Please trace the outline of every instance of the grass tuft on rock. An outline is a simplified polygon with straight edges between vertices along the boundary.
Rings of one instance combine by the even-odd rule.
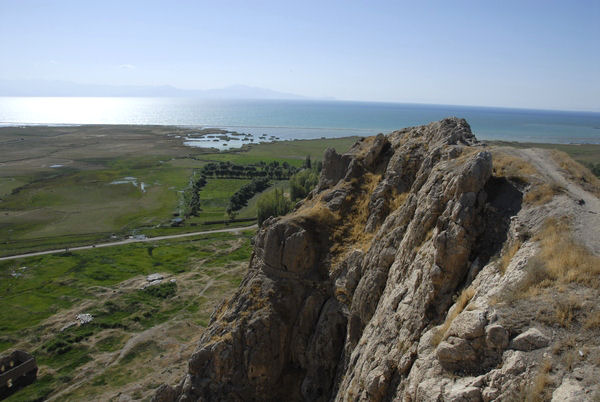
[[[447,332],[451,325],[453,321],[464,309],[469,302],[473,297],[475,293],[475,289],[471,286],[463,289],[460,294],[456,300],[455,305],[450,309],[444,322],[440,328],[435,333],[432,338],[432,345],[437,346],[441,341],[445,340],[447,336]]]

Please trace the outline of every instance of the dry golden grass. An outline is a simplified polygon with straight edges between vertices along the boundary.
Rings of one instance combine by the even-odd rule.
[[[520,248],[522,244],[521,240],[517,240],[504,252],[500,259],[500,262],[499,269],[502,274],[506,271],[506,269],[510,263],[514,256]]]
[[[580,301],[574,296],[570,296],[566,298],[561,298],[555,299],[554,306],[554,314],[555,322],[564,328],[570,328],[572,323],[574,319],[582,308]]]
[[[440,328],[435,333],[432,338],[432,344],[435,346],[439,345],[440,342],[446,339],[448,330],[454,319],[463,311],[465,307],[475,294],[475,289],[470,286],[463,289],[461,293],[458,297],[455,303],[455,307],[450,310],[444,322]]]
[[[372,147],[372,145],[375,140],[376,136],[372,136],[365,138],[360,143],[359,142],[360,146],[356,153],[355,151],[355,156],[359,159],[363,159],[368,153]]]
[[[574,369],[578,361],[579,362],[580,361],[580,357],[577,349],[573,348],[574,349],[567,350],[562,356],[562,362],[566,369],[570,371]]]
[[[548,385],[552,383],[549,374],[552,368],[552,363],[549,359],[545,359],[541,363],[537,373],[533,380],[525,390],[523,397],[523,400],[529,402],[538,402],[547,400],[546,390]]]
[[[574,334],[571,334],[560,338],[553,344],[552,349],[552,353],[557,356],[561,355],[565,352],[575,348],[577,344]]]
[[[588,313],[584,323],[584,328],[589,329],[596,330],[600,329],[600,311],[595,311]]]
[[[522,180],[529,181],[528,177],[537,175],[538,171],[532,165],[520,158],[508,154],[499,150],[492,150],[492,158],[493,174],[496,176],[511,178],[521,178]]]
[[[358,190],[348,197],[354,197],[347,200],[350,205],[350,210],[344,213],[343,219],[340,219],[340,223],[333,231],[333,245],[330,251],[333,256],[333,262],[339,260],[350,246],[366,251],[370,246],[374,234],[365,232],[365,227],[369,214],[369,206],[370,196],[382,177],[371,173],[366,173],[363,177]]]
[[[575,243],[571,236],[570,228],[566,222],[553,219],[548,219],[540,232],[533,238],[540,244],[540,250],[536,256],[530,259],[525,269],[527,275],[518,288],[505,292],[496,302],[512,303],[527,300],[537,306],[537,320],[546,324],[568,329],[581,324],[586,329],[600,328],[600,316],[597,312],[585,313],[585,308],[580,295],[574,295],[572,290],[583,287],[584,292],[596,292],[600,287],[600,258],[592,254],[584,247]]]
[[[332,257],[331,262],[331,267],[335,266],[350,248],[357,248],[365,252],[370,247],[374,234],[365,232],[365,228],[369,215],[369,204],[371,195],[381,179],[381,174],[367,173],[361,177],[343,185],[350,186],[350,193],[345,200],[343,210],[332,212],[326,205],[322,198],[328,193],[321,194],[314,199],[306,202],[296,211],[289,215],[286,219],[308,219],[330,227],[332,245],[330,252]],[[392,196],[388,201],[393,208],[398,208],[405,200],[408,194],[400,194]],[[364,142],[371,142],[374,138],[367,138]]]
[[[567,292],[570,285],[574,283],[595,289],[600,288],[600,258],[592,254],[584,247],[575,243],[571,236],[569,227],[565,222],[554,219],[548,219],[541,231],[534,239],[540,243],[540,252],[528,261],[526,268],[527,276],[518,288],[504,294],[500,301],[510,303],[522,299],[532,299],[544,296],[552,297],[548,303],[558,303],[557,295]],[[557,305],[551,323],[558,324],[564,327],[570,325],[576,303],[560,302],[564,305]]]
[[[298,214],[293,215],[300,215],[305,218],[310,219],[323,224],[331,225],[336,223],[340,219],[339,214],[332,212],[321,200],[317,200],[313,203],[308,204],[300,210]]]
[[[568,173],[569,179],[581,185],[586,190],[592,193],[598,197],[600,197],[600,180],[587,168],[573,160],[569,155],[564,152],[556,150],[552,150],[551,153],[553,159],[560,167]]]
[[[538,256],[539,260],[543,263],[544,271],[547,278],[554,282],[571,283],[575,282],[596,288],[600,285],[598,277],[600,273],[600,258],[592,254],[584,247],[574,242],[571,236],[569,227],[565,222],[552,219],[548,219],[545,224],[542,230],[535,238],[540,244],[540,252]]]
[[[405,202],[408,197],[409,193],[408,192],[402,193],[398,193],[394,190],[393,189],[393,193],[390,198],[386,200],[387,204],[387,208],[390,212],[399,209]]]
[[[470,159],[473,154],[480,152],[485,149],[478,146],[461,146],[460,149],[460,155],[454,160],[459,163],[463,163]]]
[[[559,194],[564,191],[562,187],[555,183],[549,184],[543,183],[541,184],[535,185],[527,192],[523,198],[524,203],[528,205],[542,205],[547,203],[551,201],[555,195]]]

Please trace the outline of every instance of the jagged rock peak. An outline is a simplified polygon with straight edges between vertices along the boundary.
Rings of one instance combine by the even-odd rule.
[[[547,210],[523,204],[523,193],[533,186],[511,176],[493,175],[499,168],[493,164],[492,153],[476,139],[465,119],[452,118],[361,140],[342,156],[330,148],[325,154],[319,185],[288,216],[266,220],[257,234],[247,274],[234,296],[215,311],[190,362],[188,375],[175,387],[164,385],[156,392],[155,401],[212,401],[285,400],[289,401],[478,400],[512,398],[531,380],[543,350],[552,340],[547,328],[528,329],[503,315],[509,309],[489,301],[525,280],[524,267],[538,249],[533,234],[541,228]],[[496,257],[510,252],[507,265],[501,268]]]

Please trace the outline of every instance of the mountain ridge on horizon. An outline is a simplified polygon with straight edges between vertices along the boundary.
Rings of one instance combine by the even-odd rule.
[[[0,80],[0,96],[63,96],[68,97],[87,96],[110,97],[191,97],[211,99],[273,99],[296,100],[335,100],[335,97],[312,97],[278,91],[266,88],[237,84],[219,88],[203,89],[183,89],[170,85],[116,85],[94,84],[81,84],[68,81],[48,80]]]

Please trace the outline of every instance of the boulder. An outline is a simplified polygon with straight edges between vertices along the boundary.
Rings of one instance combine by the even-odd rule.
[[[512,349],[524,351],[529,351],[542,348],[548,346],[550,339],[542,333],[539,329],[535,328],[531,328],[514,338],[510,344],[510,346]]]
[[[579,382],[575,379],[569,378],[565,378],[562,382],[558,388],[556,388],[552,394],[552,402],[573,402],[592,401],[593,399],[592,395],[588,395],[584,386]]]
[[[486,341],[487,346],[494,349],[498,349],[503,350],[508,346],[509,342],[509,334],[507,330],[502,326],[498,324],[492,324],[485,327]]]
[[[466,339],[474,339],[483,336],[485,332],[485,326],[487,322],[484,312],[479,310],[474,310],[470,311],[464,311],[455,318],[448,330],[448,336],[454,336]]]
[[[480,388],[471,386],[455,385],[450,390],[446,395],[445,400],[455,402],[478,402],[482,401],[482,394]]]
[[[469,342],[465,339],[451,336],[439,344],[436,351],[437,358],[443,366],[453,369],[471,367],[473,363],[477,360],[477,354]]]

